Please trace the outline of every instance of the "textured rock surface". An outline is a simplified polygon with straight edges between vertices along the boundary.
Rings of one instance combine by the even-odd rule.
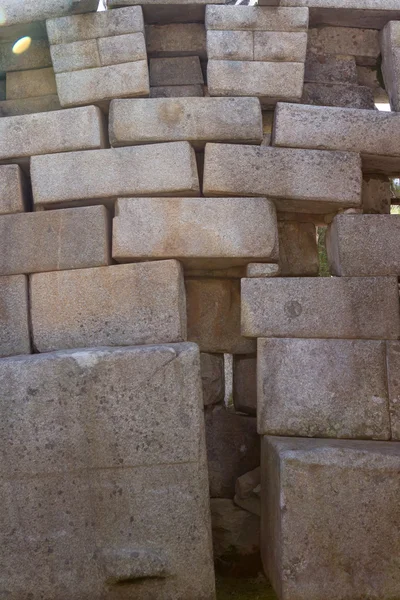
[[[313,223],[291,222],[278,222],[279,240],[279,259],[280,273],[282,277],[293,276],[316,276],[319,272],[319,259],[317,243],[317,234],[315,225]]]
[[[201,353],[200,355],[203,396],[203,402],[205,406],[216,404],[223,402],[225,394],[224,356],[223,354],[217,354]]]
[[[317,54],[313,52],[308,52],[305,65],[305,83],[335,83],[358,84],[358,78],[356,62],[354,56],[346,55],[339,56],[327,54]]]
[[[53,68],[46,68],[44,69],[36,69],[28,71],[20,71],[10,72],[6,74],[6,94],[7,100],[52,95],[57,93]]]
[[[357,29],[349,27],[320,27],[309,29],[308,38],[308,48],[315,53],[331,54],[336,55],[350,55],[356,58],[357,64],[364,65],[374,65],[380,54],[379,31],[371,29]]]
[[[43,96],[19,99],[15,99],[6,101],[0,101],[0,117],[10,117],[43,112],[56,111],[60,110],[61,106],[59,100],[58,95],[54,94],[54,95]]]
[[[385,85],[389,98],[392,110],[398,111],[400,107],[400,33],[399,24],[394,21],[387,24],[382,33],[381,40],[382,62],[382,73]]]
[[[246,277],[274,277],[280,275],[280,269],[279,265],[274,264],[258,263],[249,263],[246,268]]]
[[[142,60],[147,60],[146,47],[145,39],[143,33],[139,32],[109,37],[101,38],[97,41],[98,45],[100,60],[102,65],[115,65],[121,63],[125,63]]]
[[[304,63],[306,57],[307,41],[307,32],[284,32],[266,31],[254,31],[254,61],[276,61],[299,62]]]
[[[213,30],[227,30],[280,31],[307,31],[308,25],[308,8],[291,8],[269,7],[247,6],[231,6],[211,5],[206,7],[206,29]]]
[[[181,267],[177,261],[162,261],[149,263],[35,274],[31,278],[31,294],[33,341],[38,351],[43,352],[66,348],[147,344],[182,341],[186,339],[185,299]]]
[[[26,275],[16,275],[12,276],[0,277],[0,357],[7,356],[30,353],[31,349],[28,319],[28,281]]]
[[[96,11],[98,6],[98,0],[35,0],[35,2],[26,2],[26,0],[3,0],[2,5],[2,9],[6,17],[4,25],[12,25],[24,23],[29,23],[73,13],[80,13]]]
[[[237,31],[207,30],[207,55],[209,60],[226,60],[241,61],[254,59],[254,54],[253,31]]]
[[[374,95],[372,90],[368,87],[356,85],[305,83],[303,90],[302,103],[309,105],[327,106],[349,108],[375,110]]]
[[[393,195],[391,187],[391,182],[389,178],[384,176],[365,175],[363,179],[362,190],[362,206],[364,214],[390,214],[390,208]]]
[[[400,356],[400,342],[387,342],[387,374],[388,378],[389,400],[390,417],[391,427],[392,439],[399,441],[400,439]]]
[[[58,73],[98,67],[102,66],[101,65],[98,42],[106,40],[111,38],[103,38],[99,40],[95,39],[82,40],[65,44],[53,44],[50,49],[54,72]]]
[[[188,97],[204,97],[204,92],[203,85],[197,84],[199,85],[165,86],[152,86],[150,89],[150,98],[165,98]]]
[[[15,42],[15,38],[12,42],[0,43],[0,71],[8,72],[13,71],[23,71],[31,69],[39,69],[52,66],[48,42],[45,40],[32,40],[29,51],[18,55],[12,52],[12,49]]]
[[[0,165],[0,215],[12,213],[19,213],[24,211],[27,206],[27,193],[26,180],[21,168],[17,165]]]
[[[173,58],[156,58],[150,59],[150,82],[151,86],[169,86],[192,85],[202,85],[204,80],[199,57],[195,56],[180,56]]]
[[[152,58],[159,57],[197,56],[203,59],[207,59],[206,40],[206,33],[203,23],[192,23],[176,24],[172,23],[167,25],[149,25],[146,29],[146,43],[148,56]]]
[[[255,416],[257,407],[257,362],[256,357],[235,355],[233,358],[233,401],[236,411]]]

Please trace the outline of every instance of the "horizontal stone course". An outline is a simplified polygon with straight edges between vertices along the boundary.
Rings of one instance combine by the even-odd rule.
[[[9,100],[5,101],[0,101],[0,117],[11,117],[31,114],[43,112],[57,111],[61,109],[59,99],[57,94],[44,96]]]
[[[98,6],[97,0],[35,0],[35,2],[26,2],[26,0],[3,0],[2,4],[2,8],[6,17],[5,25],[9,26],[24,23],[30,23],[73,13],[80,13],[96,11]]]
[[[354,56],[346,55],[317,54],[308,51],[305,64],[305,83],[315,83],[358,84],[358,69],[366,69],[369,67],[357,67]]]
[[[25,212],[24,211],[27,207],[27,199],[28,195],[27,182],[24,174],[19,166],[14,164],[8,165],[0,165],[0,215]]]
[[[200,23],[172,23],[167,25],[148,25],[146,28],[146,43],[148,56],[152,58],[161,57],[196,56],[207,60],[206,35],[204,24]]]
[[[54,72],[52,68],[41,69],[25,71],[8,72],[6,75],[6,94],[7,100],[52,95],[57,94]]]
[[[308,25],[308,8],[302,8],[261,7],[257,6],[226,6],[211,5],[206,7],[206,18],[205,22],[207,30],[235,30],[288,31],[307,31]]]
[[[195,56],[180,56],[169,58],[154,58],[150,59],[150,65],[149,69],[150,75],[150,86],[169,86],[196,85],[203,84],[204,80],[199,57]]]
[[[304,63],[306,58],[307,40],[307,32],[287,32],[254,31],[254,60],[257,61],[297,62]]]
[[[315,53],[337,55],[350,55],[355,57],[357,64],[362,65],[375,65],[380,54],[379,31],[372,29],[360,29],[348,27],[320,27],[316,28],[310,28],[308,34],[308,48]]]
[[[29,354],[31,351],[28,310],[28,278],[24,275],[8,276],[0,277],[0,357],[24,354]]]
[[[91,39],[73,42],[66,44],[53,44],[50,49],[54,72],[57,73],[72,71],[97,67],[101,66],[100,58],[97,41],[96,39]]]
[[[305,83],[303,89],[302,104],[334,107],[375,110],[375,104],[373,91],[368,87],[356,85],[340,84],[331,84]]]
[[[116,65],[120,63],[125,63],[142,60],[147,60],[146,45],[145,39],[143,33],[141,32],[102,38],[97,40],[101,64],[105,66],[110,65]]]
[[[208,60],[225,60],[242,61],[247,60],[252,61],[254,58],[254,52],[253,31],[239,31],[207,30],[207,52]]]
[[[6,72],[15,71],[23,71],[31,69],[38,69],[52,66],[49,45],[46,40],[32,40],[29,51],[18,55],[12,52],[12,49],[15,41],[12,42],[0,43],[0,71]]]

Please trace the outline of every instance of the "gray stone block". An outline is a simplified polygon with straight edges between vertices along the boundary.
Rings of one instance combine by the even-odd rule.
[[[399,24],[394,21],[387,24],[382,33],[381,38],[382,64],[382,73],[385,85],[389,98],[392,110],[400,111],[400,33]]]
[[[8,72],[6,75],[6,96],[7,100],[53,95],[57,93],[53,68],[40,69],[25,71]]]
[[[399,378],[400,368],[400,342],[387,342],[387,371],[388,383],[389,399],[390,419],[392,439],[399,441],[400,439],[400,382]]]
[[[0,215],[15,213],[20,213],[25,211],[27,207],[27,199],[28,195],[27,184],[25,177],[21,169],[18,165],[11,164],[9,165],[0,165]]]
[[[97,39],[98,48],[100,56],[101,65],[115,65],[121,63],[125,63],[142,60],[147,60],[146,47],[145,39],[143,33],[134,33]]]
[[[50,49],[54,72],[57,73],[72,71],[97,67],[101,67],[100,57],[98,47],[98,41],[94,39],[79,41],[66,44],[60,44],[52,45]]]
[[[308,8],[291,8],[248,6],[210,5],[206,7],[206,29],[225,30],[278,31],[307,31],[308,27]]]
[[[364,85],[358,79],[358,69],[365,69],[369,67],[357,67],[354,56],[344,56],[346,55],[337,56],[329,54],[318,54],[308,51],[305,66],[305,83],[336,83],[357,84]]]
[[[274,277],[280,275],[280,269],[279,265],[275,264],[257,263],[249,263],[246,268],[246,277]]]
[[[146,36],[147,52],[150,58],[161,57],[197,56],[203,59],[207,59],[206,38],[205,26],[201,23],[191,23],[175,24],[171,23],[166,25],[148,25],[146,29]]]
[[[377,67],[369,67],[357,66],[358,84],[364,86],[369,87],[373,91],[374,97],[376,103],[389,103],[388,93],[384,88],[384,84],[382,80],[382,77]]]
[[[400,335],[398,284],[396,277],[370,277],[322,278],[282,278],[246,279],[242,280],[242,335],[250,337],[276,337],[378,339],[397,339]]]
[[[337,55],[347,55],[354,56],[358,65],[376,65],[380,52],[379,31],[372,29],[360,29],[348,27],[329,27],[324,27],[310,28],[308,34],[308,47],[310,51],[317,53]]]
[[[150,344],[185,341],[186,334],[185,296],[181,266],[177,261],[160,261],[149,263],[113,266],[35,274],[31,276],[31,314],[34,346],[40,353],[65,348]]]
[[[23,115],[27,115],[44,112],[57,111],[61,109],[59,99],[57,94],[52,95],[35,97],[30,98],[16,99],[6,101],[0,101],[0,117],[11,117]]]
[[[228,60],[241,61],[248,60],[252,61],[254,57],[253,31],[235,31],[207,30],[207,52],[208,60]]]
[[[204,92],[203,85],[189,85],[187,86],[158,86],[150,87],[150,98],[163,98],[186,97],[204,97]]]
[[[24,275],[15,275],[11,276],[0,277],[0,357],[24,354],[29,354],[31,349],[28,311],[29,313],[28,300],[28,278]]]
[[[347,108],[364,109],[375,110],[375,104],[373,91],[368,87],[356,85],[338,84],[329,84],[305,83],[303,90],[302,103],[310,105],[329,106]]]
[[[225,391],[224,354],[218,354],[200,353],[202,387],[203,393],[203,402],[204,406],[222,403],[224,401]]]
[[[279,259],[280,273],[282,277],[293,276],[317,276],[319,272],[319,259],[317,243],[317,234],[315,225],[311,223],[281,221],[278,223],[279,239]]]
[[[23,71],[31,69],[38,69],[52,66],[52,65],[48,42],[45,40],[32,40],[29,50],[18,55],[12,52],[14,41],[12,42],[0,43],[0,72],[17,71]]]
[[[2,9],[6,17],[6,22],[7,26],[16,25],[24,23],[30,23],[73,13],[82,13],[96,11],[98,6],[98,0],[36,0],[33,2],[26,2],[26,0],[3,0],[2,5]]]
[[[168,86],[195,85],[204,84],[204,80],[199,57],[189,57],[161,58],[156,58],[150,59],[150,82],[151,86]]]
[[[233,358],[233,394],[232,392],[234,406],[236,411],[255,416],[257,408],[257,366],[255,357],[235,355]]]
[[[362,192],[362,206],[364,214],[390,214],[391,200],[392,202],[393,195],[391,187],[391,180],[386,176],[366,175],[363,177]]]
[[[254,61],[299,62],[304,63],[306,58],[307,42],[307,32],[292,32],[254,31]]]

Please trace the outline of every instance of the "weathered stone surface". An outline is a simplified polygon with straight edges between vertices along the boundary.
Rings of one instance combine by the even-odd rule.
[[[327,27],[310,28],[308,32],[308,49],[316,53],[339,55],[350,55],[355,57],[358,65],[375,65],[380,54],[379,31],[371,29],[360,29],[348,27]]]
[[[147,60],[146,47],[145,39],[143,33],[135,33],[102,38],[98,39],[97,41],[100,57],[101,65],[115,65],[121,63],[125,63],[142,60]]]
[[[151,86],[163,86],[194,85],[203,84],[204,80],[199,57],[189,57],[163,58],[158,58],[150,59],[150,82]]]
[[[313,223],[291,222],[287,222],[283,221],[278,223],[279,239],[279,263],[281,275],[285,277],[290,276],[316,276],[319,272],[319,262],[316,227]]]
[[[254,60],[253,39],[253,31],[233,31],[209,30],[207,33],[207,55],[209,60],[231,60],[235,61]]]
[[[185,24],[149,25],[146,29],[146,40],[148,56],[152,58],[157,57],[197,56],[203,59],[207,59],[206,38],[205,26],[201,23],[184,23]]]
[[[202,598],[214,600],[214,580],[212,567],[210,515],[208,501],[198,349],[188,343],[148,347],[84,350],[55,353],[0,361],[1,388],[10,400],[10,405],[3,404],[1,419],[2,484],[0,489],[3,511],[2,543],[11,538],[3,558],[3,584],[12,600],[31,594],[32,598],[125,597],[134,595],[137,600]],[[40,537],[44,543],[25,542]]]
[[[207,406],[220,403],[224,401],[225,391],[224,358],[224,354],[218,354],[200,353],[202,387],[203,393],[203,404]]]
[[[2,5],[2,10],[5,20],[3,25],[9,26],[24,23],[30,23],[64,15],[74,13],[80,13],[96,11],[98,6],[98,0],[35,0],[35,2],[26,2],[26,0],[3,0]]]
[[[187,86],[158,86],[150,87],[150,98],[160,98],[183,97],[204,97],[204,90],[202,85],[189,85]]]
[[[208,141],[222,142],[260,143],[263,136],[261,107],[257,98],[212,98],[201,98],[117,100],[111,102],[109,120],[109,136],[112,147],[168,141],[179,141],[186,140],[192,142],[195,148],[201,149]]]
[[[300,101],[303,87],[304,65],[300,63],[278,62],[246,61],[210,60],[207,67],[208,89],[211,96],[256,96],[260,98],[263,105],[270,106],[281,100],[292,102]]]
[[[0,101],[0,117],[9,117],[32,114],[34,113],[45,112],[60,110],[61,106],[59,100],[58,95],[54,94],[54,95],[34,97],[31,98],[15,99],[7,101]]]
[[[264,198],[208,198],[126,198],[117,200],[115,217],[113,221],[113,258],[119,262],[175,258],[180,260],[186,268],[225,268],[243,265],[256,258],[273,261],[278,259],[278,236],[275,207],[271,201]]]
[[[10,276],[0,277],[0,357],[22,354],[27,354],[31,352],[28,313],[28,281],[25,275]]]
[[[305,62],[307,46],[307,32],[291,32],[287,33],[283,32],[259,31],[254,31],[254,61],[272,61]]]
[[[362,206],[364,214],[390,214],[390,208],[393,195],[391,188],[391,182],[389,178],[384,176],[365,175],[363,178],[362,191]]]
[[[0,275],[8,275],[49,271],[86,268],[106,265],[110,263],[110,221],[107,209],[102,206],[95,206],[52,211],[6,215],[0,217]]]
[[[76,150],[85,150],[101,148],[105,145],[102,114],[98,108],[93,106],[89,106],[76,109],[11,117],[0,119],[0,159],[18,158],[51,153],[64,153]]]
[[[390,418],[392,439],[396,440],[400,440],[400,381],[399,377],[400,371],[400,342],[387,342],[387,372],[388,380],[389,402]]]
[[[4,80],[0,80],[0,101],[6,99],[6,81]]]
[[[374,96],[375,102],[380,103],[388,103],[389,101],[388,94],[384,87],[383,79],[380,73],[378,68],[374,67],[367,67],[357,66],[358,81],[359,85],[370,87],[373,92]]]
[[[72,71],[97,67],[101,66],[98,44],[96,39],[91,39],[64,44],[51,45],[50,49],[54,72],[57,73]]]
[[[257,263],[249,263],[246,268],[246,277],[274,277],[280,275],[280,269],[279,265],[275,264]]]
[[[327,54],[318,54],[308,51],[305,66],[305,83],[335,83],[358,84],[363,85],[358,80],[358,69],[366,69],[367,67],[357,67],[354,56],[346,56],[344,55],[338,56]]]
[[[399,24],[394,21],[387,24],[382,33],[381,40],[382,62],[382,73],[385,85],[389,98],[392,110],[399,111],[400,107],[400,33]]]
[[[259,517],[261,516],[261,501],[259,496],[254,495],[249,497],[250,498],[243,499],[234,495],[234,501],[235,505],[246,510],[246,511]]]
[[[23,71],[31,69],[38,69],[52,66],[48,42],[45,40],[32,40],[29,51],[18,55],[13,53],[12,48],[15,42],[0,43],[0,71],[4,72],[13,71]]]
[[[400,551],[397,524],[400,518],[399,495],[400,444],[379,442],[334,440],[313,440],[264,437],[262,452],[262,478],[266,483],[262,491],[261,545],[264,566],[274,587],[282,599],[317,600],[351,598],[359,600],[370,597],[382,598],[396,598],[400,593],[398,576]]]
[[[27,183],[24,175],[19,165],[0,165],[0,215],[14,213],[20,213],[25,211],[27,207],[27,195],[28,197]]]
[[[390,440],[390,426],[386,377],[386,359],[385,342],[369,340],[275,339],[259,338],[257,350],[258,393],[258,434],[284,435],[301,437],[367,439]]]
[[[53,95],[57,93],[53,68],[46,68],[34,70],[10,72],[6,74],[6,96],[8,100],[41,96]]]
[[[326,244],[329,264],[332,274],[340,276],[388,276],[393,275],[400,276],[400,215],[345,215],[336,215],[328,230]]]
[[[168,0],[139,0],[108,0],[108,8],[113,8],[130,5],[141,5],[143,9],[146,24],[194,23],[204,22],[205,18],[205,5],[210,4],[218,4],[222,0],[174,0],[173,4]]]
[[[316,150],[298,150],[283,148],[274,148],[266,146],[259,147],[240,145],[206,144],[205,155],[203,192],[206,196],[242,195],[265,196],[273,199],[278,210],[314,213],[327,213],[340,208],[361,207],[361,186],[362,180],[360,156],[352,153],[327,152]]]
[[[308,25],[308,8],[291,8],[248,6],[210,5],[206,7],[206,29],[215,30],[236,30],[267,31],[294,31],[307,31]]]
[[[400,134],[400,115],[395,113],[378,111],[288,104],[281,103],[277,107],[275,115],[275,123],[273,139],[273,144],[277,146],[357,152],[361,153],[365,170],[375,172],[398,170],[400,166],[400,148],[397,140]]]
[[[110,149],[93,152],[64,153],[31,158],[31,173],[34,203],[35,207],[55,207],[95,202],[101,199],[105,200],[121,196],[167,195],[199,195],[199,185],[194,151],[188,142],[178,142],[167,144],[159,144],[126,148]]]
[[[375,110],[374,94],[370,88],[356,85],[305,83],[303,90],[302,103],[310,105],[329,106],[348,108],[364,109]]]
[[[257,407],[257,366],[255,357],[235,355],[233,358],[233,392],[232,394],[234,406],[236,411],[255,416]]]
[[[261,480],[261,468],[257,466],[257,468],[244,474],[237,479],[235,485],[235,496],[239,498],[244,499],[251,497],[254,493],[254,492],[260,488]]]
[[[242,284],[242,334],[249,337],[281,337],[375,339],[397,339],[400,335],[399,308],[399,297],[396,277],[356,278],[322,278],[285,278],[243,279]]]
[[[31,276],[31,313],[34,345],[39,352],[68,348],[147,344],[182,341],[186,338],[185,298],[182,271],[178,261],[161,261],[142,264],[122,265],[45,273],[38,273]]]
[[[255,418],[236,414],[222,406],[211,407],[205,411],[206,437],[210,491],[211,498],[233,498],[235,491],[235,482],[239,476],[259,466],[260,460],[260,442],[257,431]]]

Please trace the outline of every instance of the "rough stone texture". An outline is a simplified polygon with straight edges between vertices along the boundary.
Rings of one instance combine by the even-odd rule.
[[[400,440],[400,380],[399,376],[400,372],[400,342],[387,342],[387,373],[388,379],[389,401],[390,416],[392,439],[396,440]]]
[[[101,148],[105,145],[102,114],[98,108],[93,106],[89,106],[76,109],[11,117],[0,119],[0,160],[52,153],[64,153],[76,150],[85,150]]]
[[[246,277],[274,277],[280,275],[280,269],[279,265],[275,264],[257,263],[249,263],[246,268]]]
[[[97,39],[97,41],[101,64],[104,65],[115,65],[121,63],[126,63],[141,60],[147,60],[146,47],[145,39],[143,33],[135,33]]]
[[[8,101],[0,101],[0,117],[10,117],[22,115],[26,115],[36,113],[53,111],[62,109],[58,97],[58,95],[54,95],[34,97],[32,98],[16,99]]]
[[[97,39],[91,39],[64,44],[58,44],[50,46],[50,50],[54,71],[56,73],[72,71],[97,67],[101,66]],[[103,41],[100,38],[99,42]]]
[[[206,144],[205,155],[203,193],[207,196],[243,195],[266,196],[273,199],[278,210],[314,213],[328,213],[341,208],[361,207],[361,186],[362,182],[361,163],[359,156],[353,153],[328,152],[280,148],[274,148],[266,146],[259,147],[240,145]]]
[[[208,501],[198,349],[188,343],[148,347],[84,350],[48,354],[0,361],[1,388],[10,402],[2,405],[1,424],[2,481],[0,489],[3,515],[2,545],[8,544],[3,557],[3,586],[12,600],[31,595],[33,600],[41,598],[134,598],[138,600],[203,598],[214,600],[214,580],[212,567],[210,515]]]
[[[390,178],[371,175],[372,176],[365,175],[363,179],[362,190],[362,206],[364,214],[390,214],[390,208],[393,195],[391,188],[391,183]]]
[[[210,5],[206,7],[206,29],[213,30],[225,30],[278,31],[288,32],[307,31],[308,27],[308,8],[292,8],[270,7],[248,6]]]
[[[263,105],[270,106],[281,100],[292,102],[300,101],[303,87],[304,65],[300,63],[278,62],[244,61],[210,60],[207,67],[208,89],[211,96],[255,96],[259,97]]]
[[[279,240],[279,258],[280,274],[285,277],[290,276],[317,276],[319,272],[319,259],[317,243],[317,234],[315,225],[313,223],[291,222],[283,222],[278,222]]]
[[[322,107],[280,103],[276,108],[273,144],[277,146],[357,152],[361,153],[363,160],[363,166],[366,171],[378,172],[385,171],[391,172],[400,167],[400,148],[397,140],[400,135],[400,115],[389,112],[344,108]]]
[[[0,165],[0,215],[15,213],[20,213],[25,211],[27,207],[27,183],[24,175],[19,165]]]
[[[114,8],[129,5],[142,5],[144,15],[146,24],[160,24],[204,22],[205,16],[205,4],[221,3],[221,0],[174,0],[173,5],[170,0],[141,0],[108,0],[108,8]]]
[[[31,352],[30,336],[28,318],[28,281],[25,275],[10,276],[0,277],[0,357],[22,354],[27,354]]]
[[[185,300],[182,271],[178,261],[161,261],[142,264],[134,264],[35,274],[31,276],[31,313],[34,344],[39,353],[66,348],[147,344],[182,341],[186,339]]]
[[[175,258],[181,261],[186,268],[225,268],[243,265],[254,259],[274,261],[278,259],[278,235],[275,208],[271,200],[254,198],[126,198],[117,200],[115,217],[113,221],[113,258],[119,262]]]
[[[239,476],[259,466],[260,460],[260,440],[257,434],[256,419],[252,417],[236,414],[222,406],[218,406],[205,410],[206,437],[210,491],[211,498],[233,498],[235,491],[235,482]]]
[[[262,478],[266,483],[262,491],[261,541],[263,562],[273,586],[281,599],[312,600],[341,600],[345,598],[360,600],[367,598],[397,598],[400,592],[399,578],[400,556],[398,525],[400,519],[399,494],[400,444],[379,442],[334,440],[313,440],[264,437],[262,452]]]
[[[19,55],[13,53],[12,48],[15,42],[15,41],[4,43],[0,43],[0,72],[17,71],[23,71],[31,69],[38,69],[52,66],[52,65],[48,42],[45,40],[32,40],[29,50]]]
[[[187,86],[160,86],[150,87],[150,98],[160,98],[183,97],[204,97],[204,91],[202,85],[189,85]]]
[[[205,26],[201,23],[186,23],[184,24],[150,25],[146,28],[146,36],[147,52],[150,58],[159,57],[197,56],[203,59],[207,59],[206,38]]]
[[[398,284],[396,277],[356,278],[285,278],[243,279],[242,284],[242,334],[249,337],[282,337],[374,339],[397,339],[400,335]]]
[[[94,206],[53,211],[5,215],[0,217],[0,275],[8,275],[72,269],[80,269],[90,267],[104,266],[110,263],[110,221],[107,209],[102,206]]]
[[[364,215],[360,214],[352,215],[343,214],[335,217],[327,232],[326,244],[330,269],[332,274],[340,276],[354,277],[367,276],[400,276],[400,215]]]
[[[373,91],[368,87],[354,85],[305,83],[303,90],[302,103],[310,105],[329,106],[348,108],[364,109],[375,110],[375,104]]]
[[[95,68],[56,74],[57,89],[61,105],[65,107],[88,104],[115,98],[145,96],[149,96],[149,77],[147,61],[143,60]]]
[[[0,80],[0,101],[5,100],[6,98],[6,81],[4,80]]]
[[[32,3],[25,0],[3,0],[2,5],[2,10],[5,15],[5,25],[9,26],[24,23],[30,23],[64,15],[65,14],[91,12],[97,10],[98,4],[98,0],[36,0]]]
[[[229,31],[209,30],[207,33],[207,55],[209,60],[226,60],[241,61],[248,60],[252,61],[254,59],[253,40],[253,31]]]
[[[53,68],[46,68],[37,70],[8,72],[6,75],[6,96],[7,100],[40,96],[53,95],[57,93]]]
[[[189,57],[163,58],[158,58],[150,59],[150,82],[151,86],[163,86],[194,85],[203,84],[204,80],[199,57]]]
[[[233,391],[232,393],[234,406],[236,411],[255,416],[257,408],[257,366],[255,357],[235,355],[233,358]]]
[[[237,479],[235,485],[235,496],[242,499],[246,499],[252,496],[256,490],[260,489],[261,479],[261,468],[257,466],[257,468],[244,474]]]
[[[379,31],[371,29],[360,29],[348,27],[320,27],[308,29],[308,49],[316,53],[339,55],[350,55],[355,57],[357,64],[362,65],[375,65],[380,54]]]
[[[204,148],[204,144],[209,141],[222,142],[261,143],[263,134],[261,107],[257,98],[212,98],[201,98],[116,100],[111,102],[109,118],[109,138],[112,146],[120,146],[169,141],[189,141],[198,149]]]
[[[386,377],[386,359],[385,342],[368,340],[275,339],[259,338],[257,350],[258,395],[258,434],[297,436],[301,437],[367,439],[390,440],[390,426]]]
[[[304,63],[306,58],[307,40],[307,32],[302,32],[296,33],[274,32],[254,31],[254,61],[276,61],[299,62]]]
[[[246,339],[240,335],[240,281],[227,279],[209,278],[185,279],[187,307],[188,340],[198,344],[202,352],[238,354],[254,354],[256,350],[256,344],[254,340]]]
[[[220,403],[224,401],[225,391],[224,358],[224,354],[218,354],[200,353],[201,368],[201,372],[203,395],[203,404],[207,406]]]
[[[358,81],[358,69],[366,69],[367,67],[357,67],[354,56],[339,56],[323,54],[316,54],[312,52],[308,52],[305,64],[305,83],[338,83],[355,84],[362,83]]]
[[[382,33],[381,40],[382,62],[382,73],[392,110],[400,111],[400,31],[398,22],[391,22],[387,24]]]
[[[121,196],[166,195],[199,195],[199,185],[194,151],[186,141],[167,144],[159,144],[126,148],[109,149],[92,152],[63,153],[32,158],[31,163],[32,184],[35,207],[59,207],[73,204],[92,203],[98,200]]]
[[[380,103],[388,103],[389,101],[387,92],[384,88],[384,84],[380,73],[378,68],[374,67],[367,67],[357,66],[358,81],[359,85],[365,86],[371,88],[374,94],[375,102]]]

